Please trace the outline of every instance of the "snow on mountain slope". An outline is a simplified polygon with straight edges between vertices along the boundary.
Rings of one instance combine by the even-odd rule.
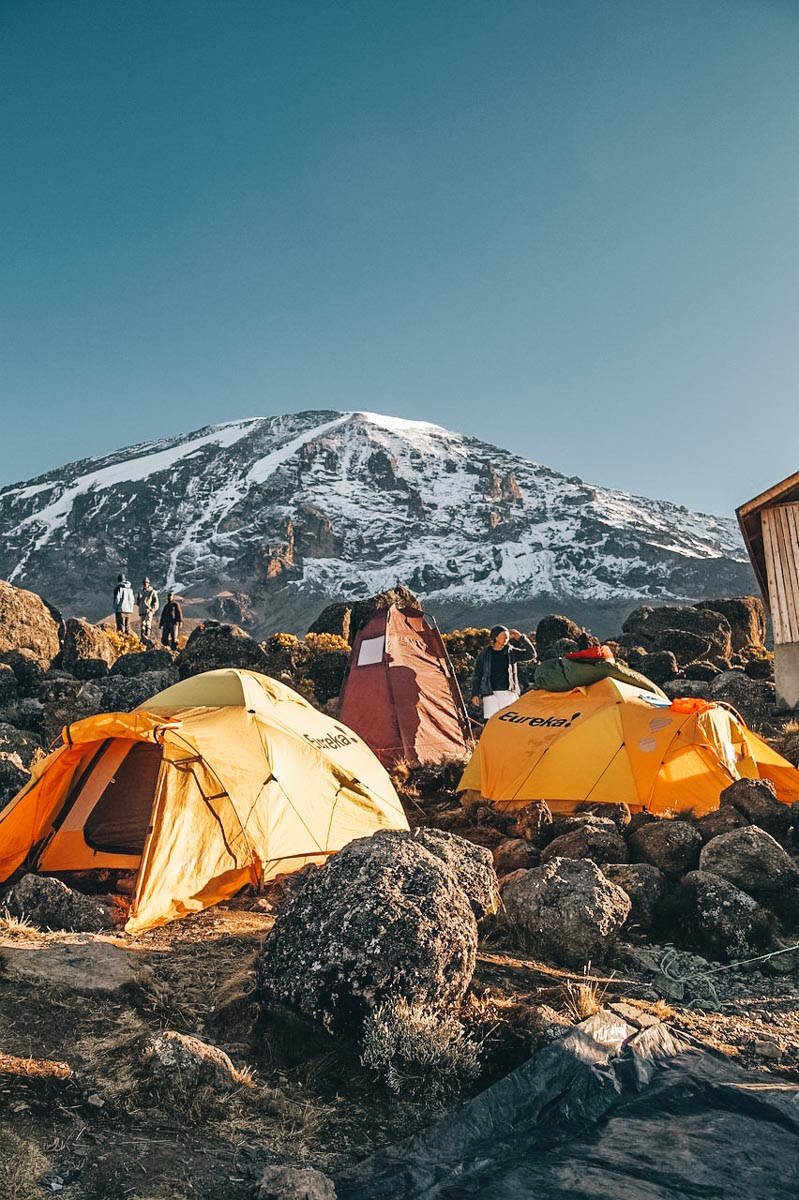
[[[375,414],[326,411],[235,421],[76,463],[0,492],[0,575],[41,593],[67,610],[104,615],[116,570],[149,576],[190,596],[209,596],[225,590],[250,594],[261,626],[269,625],[268,611],[280,611],[289,627],[291,614],[330,597],[366,595],[403,581],[434,607],[483,610],[486,605],[524,604],[542,597],[593,603],[683,600],[752,590],[752,576],[734,520],[692,513],[678,506],[592,486],[500,449],[431,424]]]

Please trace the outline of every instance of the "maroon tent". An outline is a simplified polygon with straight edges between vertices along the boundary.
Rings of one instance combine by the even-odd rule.
[[[473,748],[469,722],[461,692],[439,631],[433,619],[417,608],[392,606],[378,612],[357,632],[340,698],[339,719],[363,739],[387,768],[402,759],[412,766],[440,761],[448,757],[465,757]]]

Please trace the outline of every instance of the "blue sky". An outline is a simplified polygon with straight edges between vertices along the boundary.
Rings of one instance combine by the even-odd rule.
[[[436,422],[494,442],[584,479],[722,514],[799,467],[799,302],[799,2],[792,0],[152,0],[0,0],[0,385],[3,397],[0,484],[133,442],[241,417],[312,408],[366,409]]]

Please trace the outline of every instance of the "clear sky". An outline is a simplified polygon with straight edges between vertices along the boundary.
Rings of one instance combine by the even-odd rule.
[[[140,440],[236,418],[312,408],[363,409],[428,420],[483,438],[584,479],[722,514],[799,467],[799,0],[0,0],[0,485]]]

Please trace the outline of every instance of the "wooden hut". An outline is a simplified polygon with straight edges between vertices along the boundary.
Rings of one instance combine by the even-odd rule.
[[[778,707],[793,709],[799,707],[799,471],[736,509],[738,520],[763,597],[771,616],[775,653],[775,678]]]

